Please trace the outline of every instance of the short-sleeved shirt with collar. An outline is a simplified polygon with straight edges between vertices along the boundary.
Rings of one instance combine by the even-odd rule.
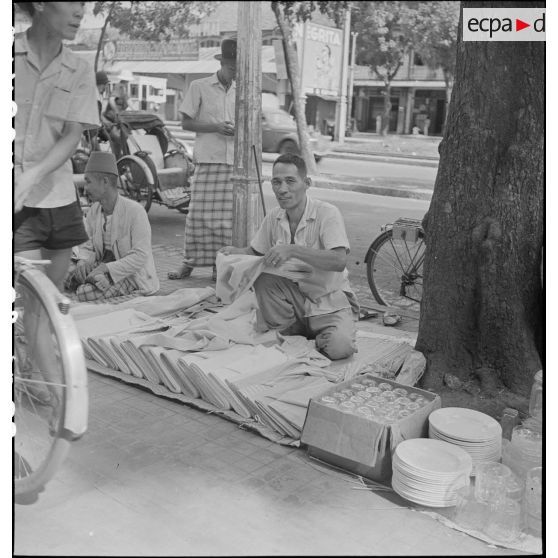
[[[185,114],[191,118],[206,123],[216,123],[226,121],[235,122],[235,104],[236,88],[234,80],[227,91],[215,73],[208,77],[192,81],[179,108],[180,112]],[[194,147],[194,160],[199,163],[220,163],[234,165],[234,136],[225,136],[221,134],[212,132],[205,133],[197,132]]]
[[[16,135],[14,145],[14,157],[16,177],[42,160],[61,138],[65,122],[74,122],[81,123],[84,129],[99,127],[99,118],[96,98],[97,92],[94,73],[88,63],[63,46],[60,52],[50,64],[40,72],[36,54],[29,48],[26,33],[16,34],[14,45],[15,59],[15,100],[17,107],[15,122]],[[72,174],[71,159],[48,175],[32,189],[24,204],[29,207],[52,208],[65,206],[77,200]]]
[[[350,247],[342,216],[338,208],[326,202],[319,200],[315,200],[307,196],[307,201],[304,213],[292,239],[287,215],[285,210],[279,207],[273,208],[264,219],[251,243],[251,248],[258,253],[265,254],[272,246],[294,244],[320,250],[328,250],[340,247],[345,248],[349,253]],[[305,313],[307,317],[331,313],[346,308],[358,309],[358,303],[348,281],[348,273],[346,269],[342,272],[320,270],[320,282],[323,287],[323,295],[305,301]]]

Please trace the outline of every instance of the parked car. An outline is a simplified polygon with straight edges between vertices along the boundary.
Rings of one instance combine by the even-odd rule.
[[[264,107],[262,110],[262,149],[264,152],[277,153],[300,153],[296,123],[291,115],[284,110],[279,108],[272,108]],[[319,140],[314,137],[310,137],[311,148],[314,153],[314,157],[317,162],[321,159],[325,151]]]

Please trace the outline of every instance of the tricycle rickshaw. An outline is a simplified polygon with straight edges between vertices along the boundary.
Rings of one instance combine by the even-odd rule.
[[[190,200],[189,186],[189,177],[193,174],[194,166],[185,146],[174,137],[157,115],[141,110],[112,111],[113,124],[109,124],[105,122],[97,132],[86,132],[81,145],[72,158],[74,173],[74,179],[82,206],[88,206],[84,188],[83,172],[91,151],[96,150],[112,151],[117,159],[117,165],[120,175],[119,190],[122,195],[138,201],[148,212],[153,202],[187,213]]]

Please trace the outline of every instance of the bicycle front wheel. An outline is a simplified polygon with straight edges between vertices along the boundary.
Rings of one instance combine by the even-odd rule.
[[[15,431],[13,461],[14,489],[15,498],[38,493],[57,471],[67,455],[71,440],[78,438],[85,432],[87,421],[87,396],[85,363],[80,342],[71,317],[64,314],[65,309],[58,306],[61,295],[51,282],[39,270],[29,269],[20,273],[16,286],[15,309],[17,313],[14,335],[14,376],[13,395],[15,407]]]
[[[377,302],[384,305],[405,308],[418,308],[422,298],[423,274],[423,266],[425,251],[424,232],[418,231],[417,239],[393,238],[393,230],[387,230],[377,237],[371,245],[366,256],[367,270],[367,276],[370,288]]]

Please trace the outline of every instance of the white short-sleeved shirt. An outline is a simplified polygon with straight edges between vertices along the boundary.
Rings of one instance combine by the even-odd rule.
[[[97,100],[97,92],[94,73],[88,63],[64,47],[47,68],[40,72],[37,58],[28,45],[26,33],[16,34],[14,46],[15,58],[15,99],[17,106],[15,122],[16,135],[14,145],[15,178],[42,160],[61,138],[65,122],[80,122],[85,129],[99,127]],[[76,201],[76,196],[72,173],[71,159],[62,165],[44,178],[42,182],[33,187],[25,202],[25,206],[47,208],[61,207]]]
[[[336,207],[326,202],[308,197],[305,210],[295,232],[294,239],[294,244],[320,250],[328,250],[340,247],[345,248],[349,253],[350,247],[342,216]],[[323,295],[312,300],[306,299],[305,316],[312,316],[325,314],[337,311],[344,308],[356,308],[358,304],[348,281],[348,273],[346,269],[342,272],[320,270],[320,281],[323,285]],[[279,207],[274,207],[264,219],[251,243],[251,249],[263,255],[273,246],[291,244],[291,235],[286,211]]]
[[[235,104],[236,88],[234,80],[227,92],[215,73],[209,77],[195,80],[191,83],[178,110],[195,120],[207,123],[215,123],[227,121],[235,122]],[[234,165],[234,136],[225,136],[221,134],[212,132],[205,133],[197,132],[194,147],[194,161],[200,163],[221,163]]]

